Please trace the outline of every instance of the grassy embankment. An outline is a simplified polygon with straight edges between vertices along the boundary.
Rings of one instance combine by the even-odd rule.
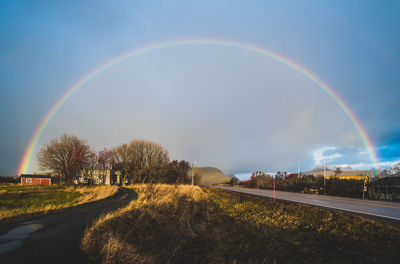
[[[229,182],[230,178],[226,175],[220,170],[216,168],[212,167],[195,167],[194,170],[194,174],[199,177],[198,181],[196,181],[198,185],[203,186],[209,186],[221,183]],[[190,176],[191,178],[191,173]]]
[[[16,184],[12,184],[8,185],[0,185],[0,226],[25,219],[28,217],[41,214],[44,214],[52,210],[65,208],[88,202],[99,200],[105,198],[114,194],[118,191],[118,187],[114,186],[79,187],[63,187],[54,185],[48,186],[23,186]]]
[[[375,263],[395,263],[400,258],[400,229],[380,224],[363,218],[304,205],[282,202],[275,202],[269,199],[228,192],[216,189],[205,189],[184,185],[179,186],[161,185],[137,185],[132,188],[139,194],[138,199],[132,202],[126,207],[103,216],[87,229],[82,241],[82,248],[89,256],[93,262],[114,263]]]

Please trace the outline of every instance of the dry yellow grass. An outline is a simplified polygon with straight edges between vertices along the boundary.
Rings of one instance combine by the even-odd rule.
[[[75,187],[69,187],[68,191],[75,191],[80,193],[82,195],[77,199],[77,204],[81,204],[89,202],[91,202],[104,199],[113,195],[117,193],[119,188],[118,186],[112,185],[105,186],[83,187],[73,188]]]
[[[24,219],[29,216],[41,214],[45,214],[51,211],[65,208],[103,199],[113,195],[118,191],[119,187],[115,186],[74,187],[43,186],[2,185],[0,188],[0,224],[7,224]]]
[[[392,263],[399,257],[400,233],[398,228],[382,225],[360,217],[298,204],[280,202],[262,198],[232,193],[212,188],[202,189],[198,187],[185,185],[136,185],[132,187],[138,194],[138,199],[132,202],[126,207],[104,215],[86,230],[82,242],[82,249],[88,254],[91,261],[95,263],[268,263]]]
[[[82,241],[82,247],[92,258],[93,262],[114,263],[178,263],[190,261],[199,262],[200,258],[209,263],[213,263],[218,255],[216,251],[220,249],[217,244],[223,245],[223,243],[215,243],[219,238],[215,236],[218,225],[211,220],[208,208],[208,195],[199,187],[187,185],[136,185],[132,187],[139,195],[138,199],[132,202],[126,207],[104,215],[90,227],[86,231]]]

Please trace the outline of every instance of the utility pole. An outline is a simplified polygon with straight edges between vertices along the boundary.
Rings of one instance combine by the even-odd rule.
[[[273,182],[274,198],[274,202],[275,200],[275,181],[276,175],[274,175]]]
[[[324,163],[324,185],[325,193],[324,191],[325,195],[326,197],[326,187],[325,174],[325,161]]]
[[[298,165],[298,178],[302,177],[301,176],[301,163],[299,160]]]
[[[192,185],[194,185],[194,168],[196,164],[196,162],[193,162],[192,167]]]
[[[363,183],[363,199],[362,197],[363,201],[365,197],[366,185],[366,178],[364,178]]]
[[[300,162],[298,162],[298,178],[300,178]]]

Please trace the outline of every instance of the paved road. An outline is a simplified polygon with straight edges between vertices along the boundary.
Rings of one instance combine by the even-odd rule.
[[[137,198],[137,194],[133,191],[128,189],[123,189],[112,197],[101,201],[85,204],[65,210],[61,212],[52,214],[29,221],[0,234],[0,264],[13,263],[88,263],[87,257],[79,248],[79,244],[86,227],[102,214],[106,212],[123,206],[127,204],[132,200]]]
[[[400,221],[400,203],[366,200],[338,197],[297,193],[276,191],[276,199],[284,200],[307,204],[340,210],[377,217],[380,217],[392,220]],[[217,187],[232,191],[274,198],[273,190],[266,190],[243,188],[220,186]]]

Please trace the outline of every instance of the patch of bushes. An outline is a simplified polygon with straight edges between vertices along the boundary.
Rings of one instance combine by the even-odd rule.
[[[276,190],[302,193],[325,194],[335,196],[339,196],[357,198],[361,198],[362,196],[364,183],[363,180],[353,180],[330,178],[324,181],[324,177],[307,176],[298,177],[296,176],[288,176],[284,178],[275,178],[275,188]],[[250,179],[240,183],[245,187],[267,189],[273,189],[273,177],[269,175],[253,176]]]

